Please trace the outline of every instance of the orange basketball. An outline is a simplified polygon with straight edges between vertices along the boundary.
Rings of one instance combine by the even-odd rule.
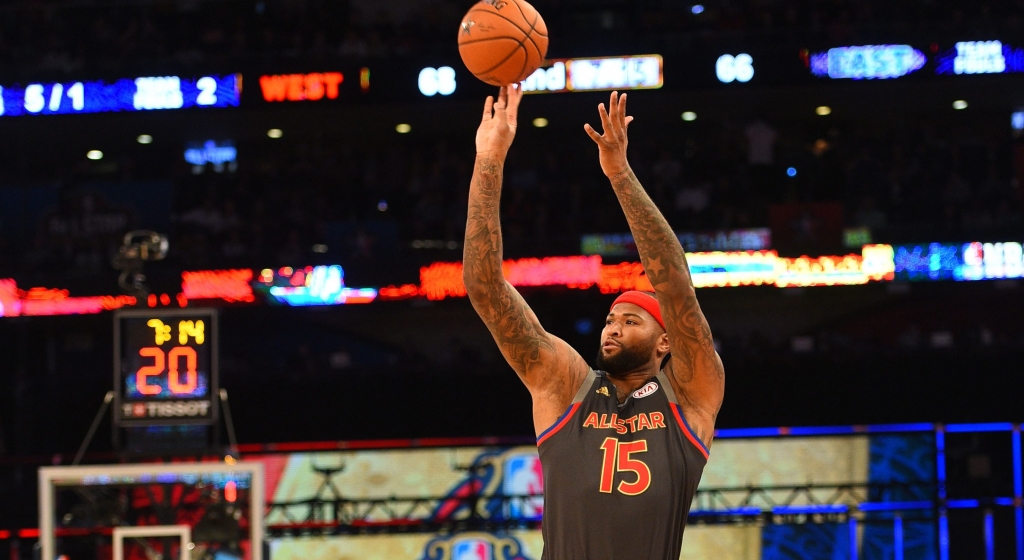
[[[501,86],[522,81],[540,67],[546,54],[548,43],[547,28],[539,13],[526,0],[480,0],[463,17],[459,32],[459,47],[461,58],[468,69],[478,78],[491,85]]]

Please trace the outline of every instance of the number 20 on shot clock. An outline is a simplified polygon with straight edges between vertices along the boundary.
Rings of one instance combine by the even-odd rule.
[[[115,314],[114,373],[116,400],[115,418],[121,426],[190,424],[211,424],[217,420],[218,377],[217,318],[215,309],[200,310],[175,310],[123,311]]]

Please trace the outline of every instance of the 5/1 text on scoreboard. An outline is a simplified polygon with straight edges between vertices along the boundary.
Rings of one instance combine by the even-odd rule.
[[[241,73],[221,76],[204,76],[197,78],[185,78],[174,76],[126,78],[112,82],[98,81],[80,81],[68,83],[31,83],[25,86],[0,86],[0,116],[9,116],[88,113],[179,109],[197,107],[232,107],[240,105]]]

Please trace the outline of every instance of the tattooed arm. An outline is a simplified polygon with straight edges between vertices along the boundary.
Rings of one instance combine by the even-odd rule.
[[[602,169],[611,181],[613,189],[625,213],[646,273],[655,290],[667,329],[672,356],[665,370],[696,434],[707,445],[711,445],[715,421],[724,397],[724,368],[714,346],[710,329],[698,303],[684,251],[675,234],[662,214],[645,191],[630,168],[626,158],[627,128],[633,117],[626,117],[626,96],[612,92],[608,112],[602,103],[599,108],[604,133],[600,135],[588,124],[584,129],[598,145]]]
[[[502,269],[502,239],[499,217],[499,210],[504,160],[515,134],[518,106],[522,96],[521,88],[503,87],[496,103],[490,96],[485,103],[483,119],[477,133],[477,156],[470,189],[468,218],[464,244],[463,279],[472,305],[491,333],[503,355],[528,388],[533,398],[535,428],[538,435],[552,425],[569,405],[589,369],[582,357],[566,343],[543,329],[536,316],[515,288],[505,279]]]

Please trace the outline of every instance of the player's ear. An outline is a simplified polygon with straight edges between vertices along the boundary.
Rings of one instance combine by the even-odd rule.
[[[670,347],[668,333],[663,333],[659,335],[657,346],[657,350],[666,354],[670,352],[671,348]]]

